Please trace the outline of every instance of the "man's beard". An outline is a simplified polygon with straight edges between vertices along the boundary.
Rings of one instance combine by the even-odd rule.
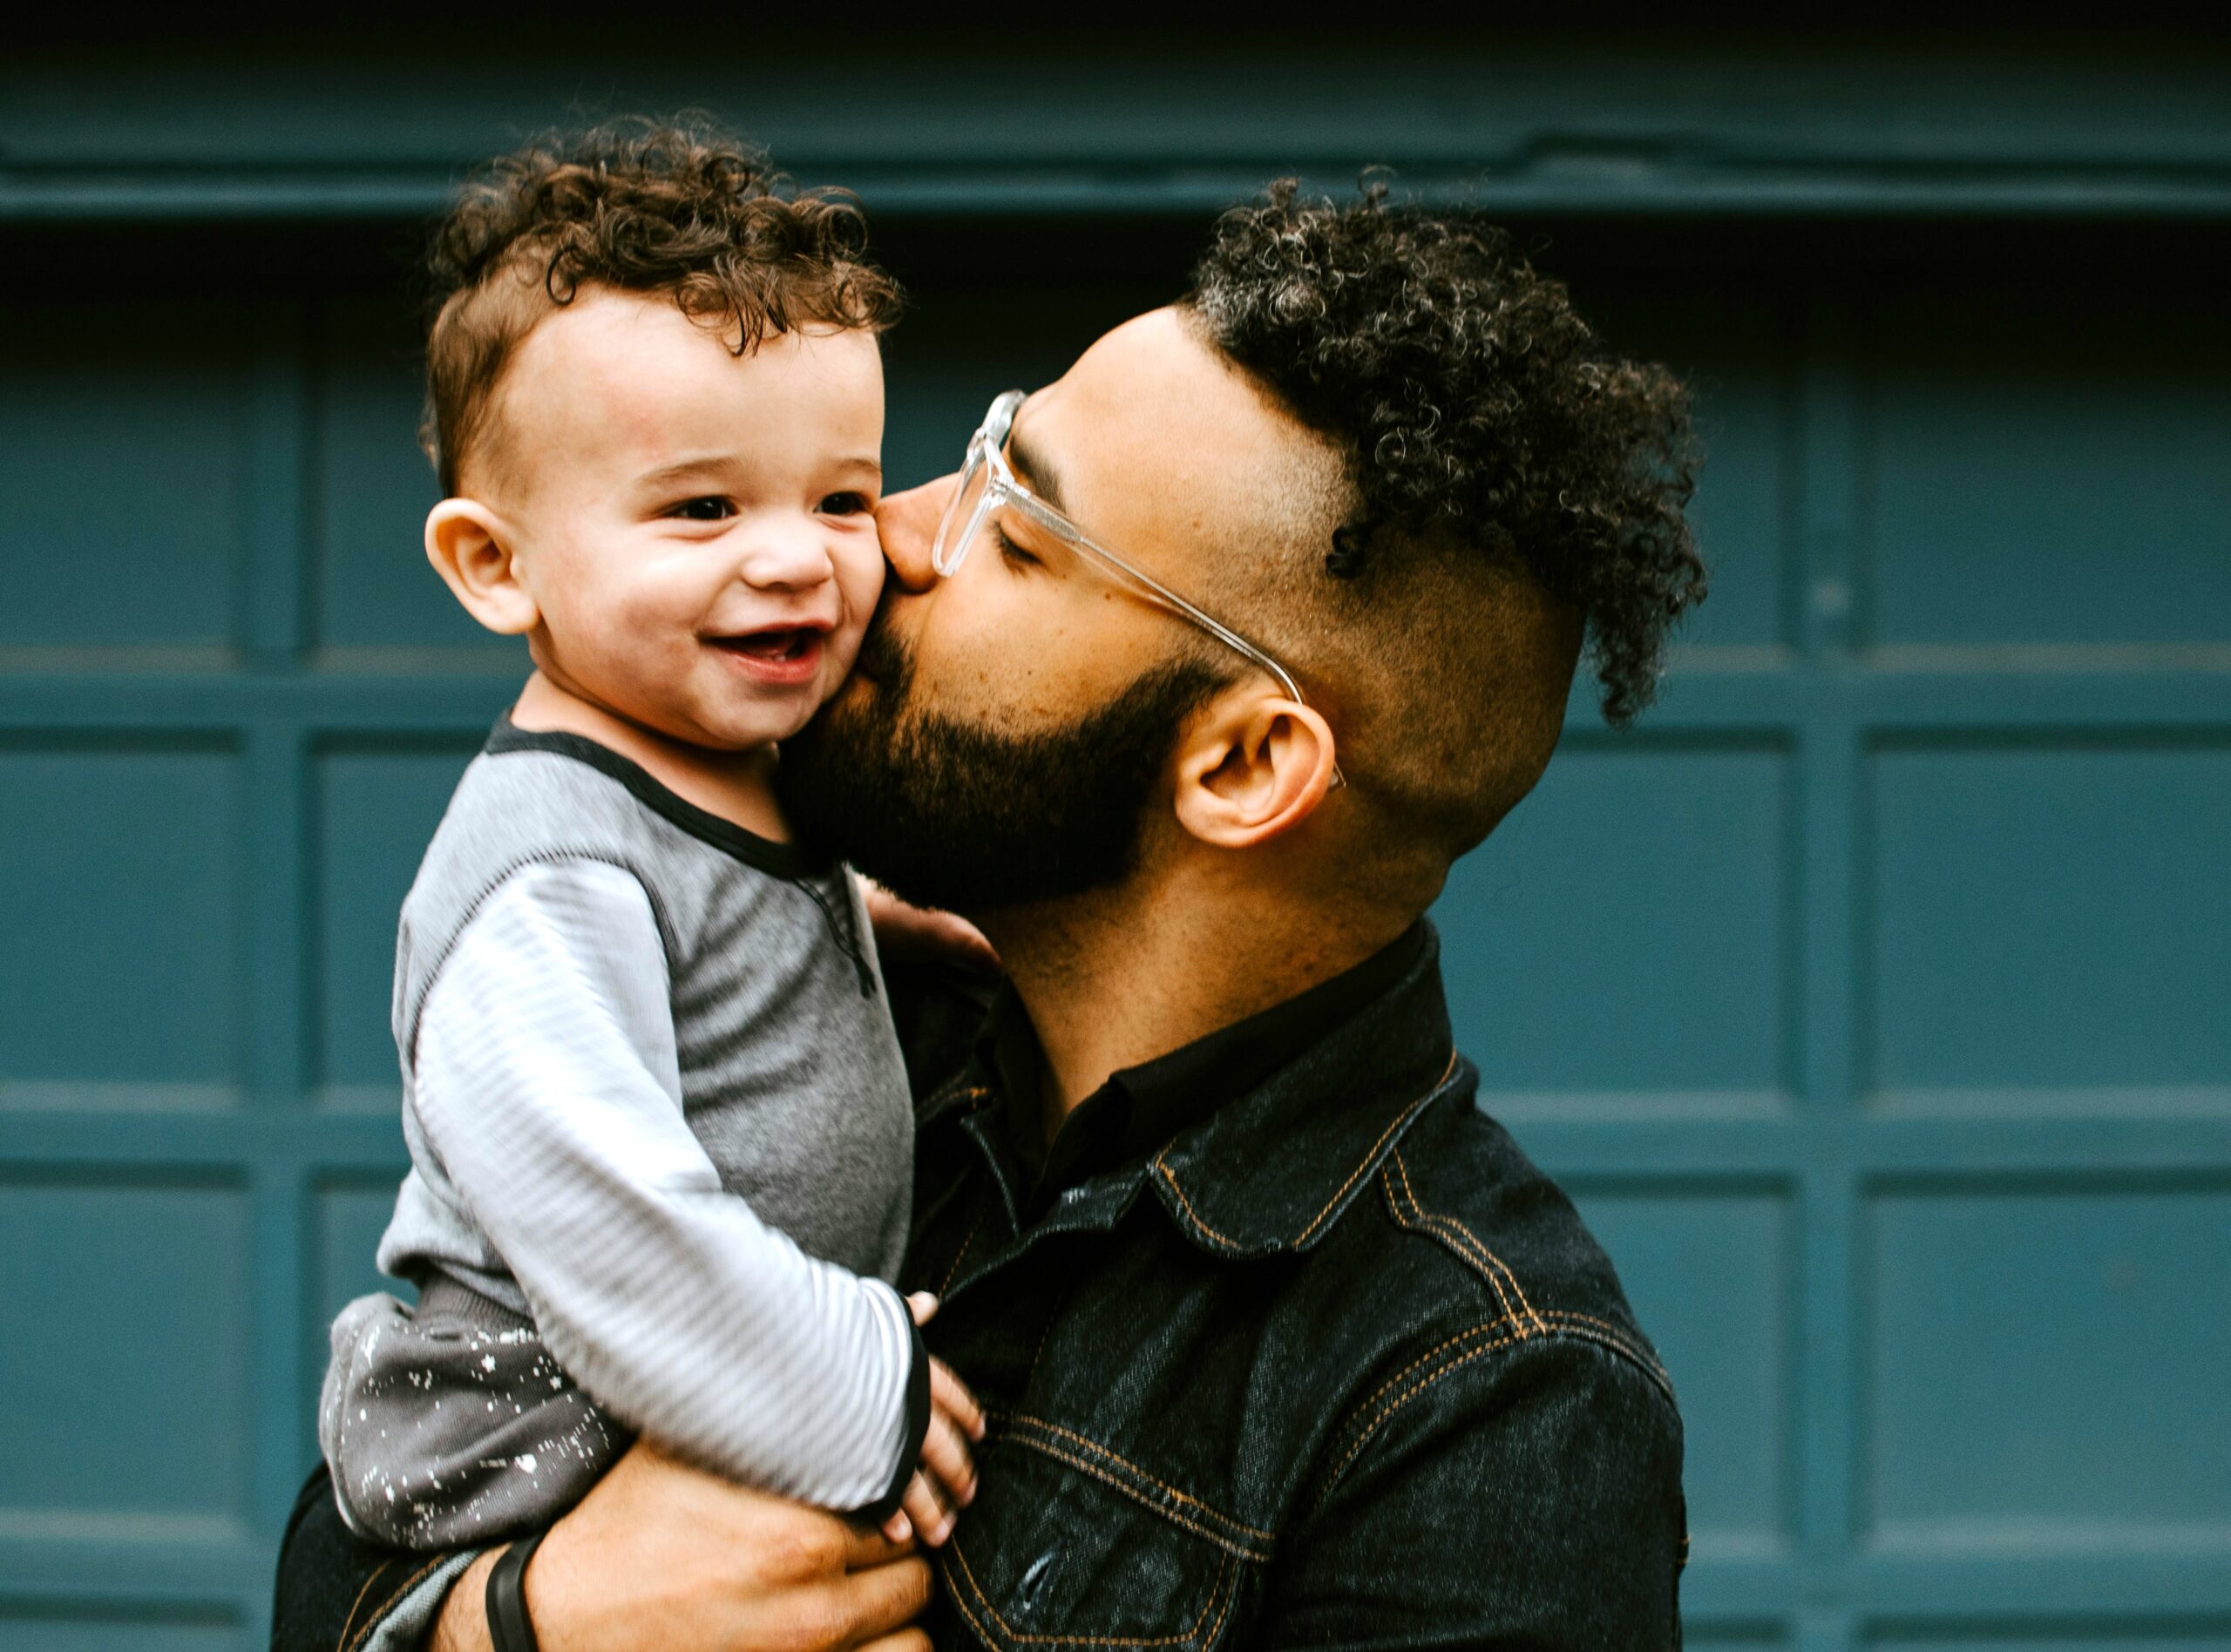
[[[783,746],[776,785],[791,826],[912,903],[976,915],[1075,895],[1121,883],[1136,865],[1149,805],[1184,719],[1222,680],[1200,663],[1168,662],[1145,671],[1112,700],[1063,729],[1023,735],[1003,734],[910,705],[915,662],[878,618],[865,635],[858,661],[871,692],[851,688]]]

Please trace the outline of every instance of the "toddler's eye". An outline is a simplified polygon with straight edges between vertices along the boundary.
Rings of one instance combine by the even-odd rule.
[[[858,514],[870,511],[871,506],[865,495],[857,491],[840,491],[825,497],[817,507],[821,514],[842,516]]]
[[[675,507],[668,514],[678,518],[699,521],[713,521],[724,519],[736,514],[732,501],[719,496],[706,496],[688,500]]]

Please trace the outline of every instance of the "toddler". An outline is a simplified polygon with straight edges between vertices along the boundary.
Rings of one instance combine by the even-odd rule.
[[[636,1433],[730,1478],[939,1541],[973,1484],[964,1437],[981,1432],[972,1399],[924,1351],[908,1305],[890,1285],[908,1234],[912,1129],[907,1085],[862,903],[846,870],[790,838],[771,794],[776,742],[799,729],[848,672],[885,573],[875,524],[884,405],[878,337],[896,315],[897,288],[860,258],[860,218],[844,200],[791,192],[756,158],[697,132],[645,125],[524,151],[485,172],[436,234],[426,439],[445,494],[425,524],[429,558],[466,611],[492,631],[526,637],[535,672],[458,787],[403,904],[392,1010],[411,1168],[377,1253],[381,1269],[418,1285],[415,1307],[380,1294],[353,1302],[334,1324],[318,1428],[343,1518],[360,1534],[414,1548],[463,1548],[548,1523],[577,1500]]]

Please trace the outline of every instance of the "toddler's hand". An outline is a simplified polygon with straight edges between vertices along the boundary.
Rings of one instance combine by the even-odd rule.
[[[985,1425],[980,1408],[970,1391],[942,1361],[931,1360],[931,1416],[919,1465],[903,1497],[901,1510],[885,1522],[884,1534],[896,1543],[917,1535],[926,1547],[941,1545],[950,1534],[959,1510],[973,1500],[977,1479],[969,1446],[984,1439]],[[907,1299],[917,1325],[926,1323],[938,1309],[935,1297],[919,1291]]]
[[[921,908],[909,904],[871,879],[859,877],[862,897],[881,954],[894,959],[950,960],[994,972],[1001,968],[997,953],[975,925],[950,912]]]

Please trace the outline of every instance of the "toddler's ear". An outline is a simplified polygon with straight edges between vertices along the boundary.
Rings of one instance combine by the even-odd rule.
[[[537,604],[526,586],[515,552],[511,528],[501,517],[477,500],[452,497],[437,503],[429,513],[424,532],[428,559],[462,605],[484,626],[500,634],[519,634],[532,629],[539,616]]]

